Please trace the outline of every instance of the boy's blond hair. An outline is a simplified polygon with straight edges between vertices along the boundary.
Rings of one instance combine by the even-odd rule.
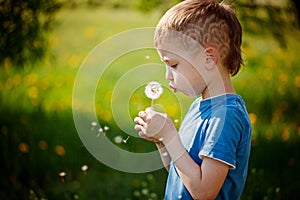
[[[173,31],[177,31],[190,37],[205,48],[208,47],[214,47],[218,49],[222,64],[228,69],[229,73],[233,76],[237,74],[243,62],[241,54],[242,28],[232,7],[228,4],[223,2],[219,3],[213,0],[186,0],[169,9],[163,17],[162,17],[157,26],[154,38],[154,45],[157,47],[161,43],[166,32]]]

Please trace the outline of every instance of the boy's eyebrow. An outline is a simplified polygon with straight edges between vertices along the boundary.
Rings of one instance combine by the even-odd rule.
[[[164,56],[160,59],[164,62],[169,62],[171,60],[166,56]]]

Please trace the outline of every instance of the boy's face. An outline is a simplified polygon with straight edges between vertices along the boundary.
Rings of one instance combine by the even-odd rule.
[[[202,66],[198,56],[197,55],[197,59],[189,57],[189,55],[182,51],[183,50],[173,46],[172,51],[166,50],[166,48],[158,48],[158,52],[160,56],[162,61],[166,64],[166,79],[170,81],[169,85],[173,90],[175,92],[181,92],[190,97],[195,97],[201,94],[208,92],[207,87],[203,78],[203,71],[201,70]],[[195,59],[197,63],[197,67],[195,67]]]

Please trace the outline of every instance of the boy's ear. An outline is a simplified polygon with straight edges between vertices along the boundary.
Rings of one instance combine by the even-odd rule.
[[[218,63],[218,53],[217,49],[216,49],[212,47],[207,47],[207,49],[206,47],[204,51],[205,53],[205,68],[208,70],[210,70],[214,68]]]

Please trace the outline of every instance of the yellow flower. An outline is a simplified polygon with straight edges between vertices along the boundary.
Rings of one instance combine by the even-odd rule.
[[[23,142],[22,141],[19,145],[19,150],[23,153],[28,153],[29,151],[29,145],[27,143]]]
[[[251,124],[254,124],[256,122],[257,118],[256,114],[254,113],[249,113],[249,116]]]
[[[62,156],[66,155],[65,154],[65,148],[64,147],[60,145],[56,145],[55,147],[55,151],[57,155]]]

